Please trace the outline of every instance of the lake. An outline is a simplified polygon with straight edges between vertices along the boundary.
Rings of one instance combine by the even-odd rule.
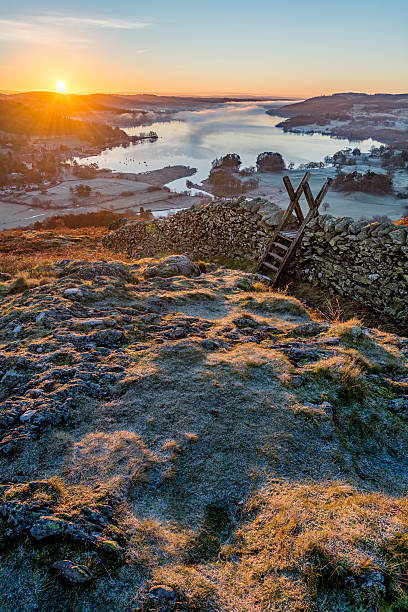
[[[239,153],[244,166],[255,165],[257,155],[264,151],[273,151],[280,152],[287,163],[292,162],[296,165],[311,161],[323,161],[324,157],[350,145],[350,141],[343,139],[335,139],[325,135],[284,133],[282,129],[275,126],[284,118],[265,114],[266,109],[283,104],[272,100],[254,103],[242,102],[228,103],[212,108],[199,111],[185,111],[178,113],[172,121],[154,123],[150,126],[124,129],[128,134],[133,135],[152,129],[159,135],[159,139],[153,143],[146,141],[126,147],[117,147],[103,152],[99,155],[81,159],[82,163],[97,162],[100,167],[125,172],[140,172],[159,169],[165,166],[178,164],[197,167],[197,174],[190,179],[198,183],[208,176],[211,163],[214,159],[230,152]],[[372,147],[381,145],[377,141],[367,139],[358,143],[358,147],[365,153]],[[186,188],[186,179],[180,179],[169,184],[171,188],[181,190]]]

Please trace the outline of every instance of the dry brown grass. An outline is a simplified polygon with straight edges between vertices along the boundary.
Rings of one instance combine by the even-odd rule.
[[[114,491],[123,491],[145,479],[150,469],[158,463],[158,459],[146,446],[138,435],[129,431],[114,431],[108,433],[100,432],[89,433],[74,445],[72,455],[67,461],[65,470],[67,478],[72,482],[78,484],[103,486],[107,489]]]
[[[354,607],[347,607],[347,595],[343,593],[343,602],[336,602],[336,598],[341,597],[346,579],[352,576],[362,577],[379,568],[384,572],[384,558],[383,547],[401,531],[407,529],[408,499],[388,498],[378,493],[362,493],[343,483],[295,484],[282,481],[264,488],[249,500],[246,509],[250,520],[237,531],[232,543],[224,547],[222,553],[227,560],[226,564],[218,566],[219,592],[228,585],[230,604],[223,609],[294,611],[315,610],[316,597],[325,595],[327,604],[317,609],[332,610],[365,609],[363,589],[360,603],[354,602]],[[251,593],[251,600],[247,600],[247,593]]]
[[[323,359],[316,362],[310,366],[305,367],[304,371],[309,373],[318,381],[323,385],[326,380],[327,384],[334,383],[338,400],[344,403],[357,401],[361,402],[369,395],[370,389],[365,378],[363,365],[366,365],[363,359],[357,359],[355,354],[343,353],[327,359]]]
[[[27,276],[40,265],[49,265],[56,261],[66,259],[80,259],[92,261],[105,260],[113,260],[112,252],[101,245],[101,239],[109,230],[99,227],[73,229],[63,228],[56,230],[11,230],[0,232],[0,272],[14,275],[19,272],[25,272]],[[116,253],[113,259],[127,262],[131,260],[127,257]]]
[[[341,322],[336,322],[330,329],[328,333],[334,336],[337,336],[341,338],[349,338],[356,341],[362,338],[363,334],[361,329],[362,323],[358,318],[354,318]]]
[[[301,301],[293,297],[287,295],[285,291],[280,291],[272,290],[265,293],[248,294],[244,297],[240,297],[240,304],[243,309],[265,316],[272,315],[286,317],[289,321],[293,319],[298,320],[307,321],[311,319],[310,315],[308,311]]]

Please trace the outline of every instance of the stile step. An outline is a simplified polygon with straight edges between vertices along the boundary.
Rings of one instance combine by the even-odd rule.
[[[266,267],[271,269],[275,271],[278,271],[279,268],[265,261],[264,261],[262,265],[266,266]]]
[[[286,237],[293,238],[298,233],[300,228],[296,229],[288,230],[280,230],[278,233]]]
[[[283,261],[284,257],[281,256],[273,252],[268,252],[268,255],[274,258],[280,260],[278,261]]]
[[[289,242],[292,242],[293,238],[296,236],[296,232],[289,236],[290,235],[286,235],[280,232],[277,236],[278,237],[285,240]]]
[[[283,244],[278,242],[273,242],[271,246],[272,246],[278,247],[286,251],[289,247],[290,245]]]

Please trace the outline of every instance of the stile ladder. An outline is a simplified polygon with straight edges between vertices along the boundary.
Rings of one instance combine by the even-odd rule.
[[[290,199],[290,202],[279,224],[276,228],[266,248],[265,252],[258,262],[257,272],[260,272],[265,267],[272,284],[275,284],[279,277],[287,266],[290,260],[299,245],[306,226],[308,222],[319,214],[319,208],[330,186],[332,179],[328,178],[315,199],[312,193],[308,182],[311,176],[309,172],[306,172],[295,191],[288,176],[284,176],[283,180]],[[299,224],[294,230],[284,230],[285,226],[291,217],[292,213],[295,213]],[[299,199],[304,193],[309,209],[305,217],[299,203]]]

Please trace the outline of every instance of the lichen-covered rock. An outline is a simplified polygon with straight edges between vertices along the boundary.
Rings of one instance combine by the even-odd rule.
[[[296,336],[305,336],[303,337],[312,336],[316,336],[328,330],[330,325],[326,323],[316,322],[311,322],[307,323],[301,324],[297,326],[291,331],[291,335]]]
[[[60,275],[63,277],[70,276],[85,280],[92,280],[98,276],[104,276],[116,279],[125,282],[132,282],[133,278],[131,272],[126,266],[126,265],[119,262],[109,262],[69,261],[63,261],[55,264],[60,271]]]
[[[179,275],[189,277],[194,276],[198,276],[200,273],[198,266],[193,263],[186,255],[173,255],[161,259],[156,263],[151,264],[147,266],[144,272],[145,278],[162,277],[166,278]]]
[[[61,494],[57,486],[52,481],[33,481],[14,485],[6,485],[0,486],[0,524],[4,538],[14,539],[22,535],[26,535],[41,543],[46,543],[50,540],[67,541],[91,548],[111,557],[120,558],[123,554],[123,547],[111,537],[112,530],[117,532],[113,505],[100,504],[98,510],[89,508],[84,504],[79,513],[77,509],[73,513],[60,512],[58,506]]]
[[[64,521],[53,516],[41,516],[33,525],[30,530],[31,535],[37,540],[43,540],[41,539],[57,536],[63,534],[65,522]]]
[[[87,567],[83,565],[77,564],[69,560],[64,560],[53,563],[51,567],[56,572],[64,579],[71,583],[76,584],[83,584],[88,582],[92,580],[93,576],[91,571]]]

